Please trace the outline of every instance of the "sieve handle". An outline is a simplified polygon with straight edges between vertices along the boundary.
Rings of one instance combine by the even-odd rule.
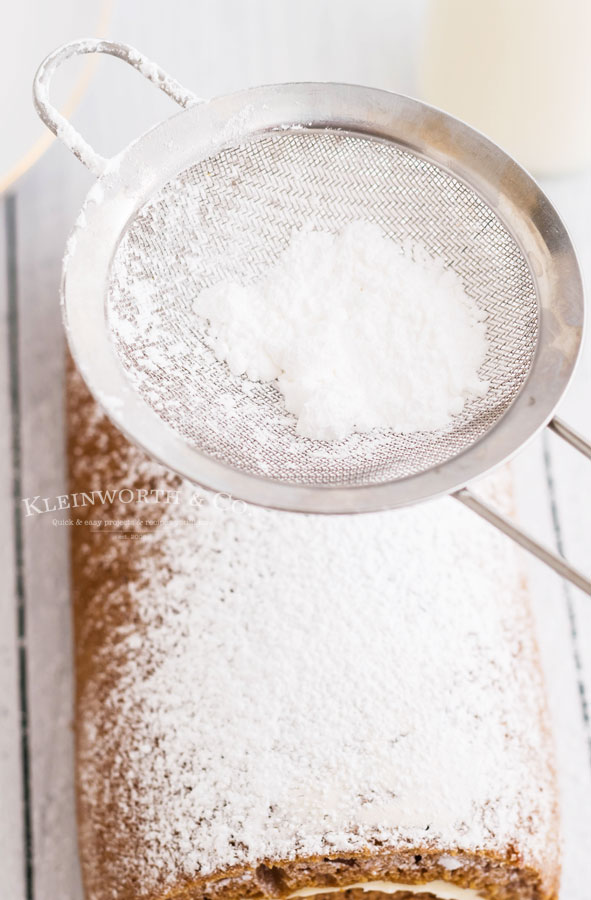
[[[91,172],[98,176],[103,174],[110,161],[96,152],[73,127],[69,122],[49,101],[49,85],[55,72],[63,62],[73,57],[93,53],[100,53],[114,56],[128,63],[177,103],[184,108],[199,102],[197,97],[150,60],[134,48],[126,44],[96,39],[80,39],[61,46],[48,55],[38,68],[33,85],[33,96],[36,109],[41,119],[47,126]]]
[[[555,571],[587,594],[591,596],[591,579],[579,570],[567,562],[565,558],[539,542],[527,532],[520,528],[490,505],[474,495],[466,487],[452,494],[454,497],[504,533]],[[548,423],[548,427],[587,458],[591,460],[591,443],[560,419],[555,417]]]

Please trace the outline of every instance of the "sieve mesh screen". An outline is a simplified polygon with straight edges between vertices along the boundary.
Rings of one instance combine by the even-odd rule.
[[[129,379],[157,414],[195,448],[243,472],[295,484],[352,486],[382,483],[416,474],[454,457],[484,435],[507,410],[523,384],[532,363],[538,332],[538,307],[534,283],[520,248],[493,211],[469,188],[432,163],[383,140],[338,131],[293,129],[253,136],[240,146],[227,148],[185,170],[142,207],[125,230],[112,262],[106,311],[116,350]],[[491,384],[484,398],[468,402],[452,427],[438,432],[405,434],[382,431],[353,435],[341,442],[317,442],[295,435],[295,418],[285,411],[278,389],[233,376],[204,343],[191,305],[201,289],[226,279],[244,283],[259,278],[288,244],[293,228],[306,224],[331,233],[360,218],[377,224],[396,242],[411,239],[441,258],[461,276],[467,291],[485,312],[489,350],[480,375]]]

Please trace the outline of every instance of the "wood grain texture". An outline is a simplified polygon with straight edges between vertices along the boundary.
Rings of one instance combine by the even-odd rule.
[[[64,341],[58,302],[58,292],[63,246],[86,181],[59,168],[53,150],[20,182],[15,201],[15,250],[16,256],[18,333],[12,332],[12,359],[16,370],[19,404],[18,421],[13,415],[8,435],[18,429],[19,459],[13,458],[12,492],[16,491],[16,517],[3,527],[22,530],[22,548],[3,540],[1,545],[9,547],[15,564],[22,568],[21,580],[10,593],[10,607],[15,613],[21,605],[21,623],[6,629],[24,661],[25,684],[18,669],[20,707],[28,710],[29,772],[21,766],[19,801],[9,819],[14,835],[23,841],[20,856],[6,852],[24,876],[23,898],[41,900],[80,896],[74,813],[74,794],[71,775],[73,755],[71,725],[72,676],[67,531],[53,525],[51,515],[27,517],[22,497],[55,496],[65,492],[63,377]],[[12,735],[12,739],[22,745],[22,735]],[[31,856],[29,867],[26,860],[27,849]],[[25,820],[17,829],[18,816]],[[29,796],[21,787],[28,784]]]
[[[18,900],[25,897],[25,845],[22,766],[21,698],[19,688],[19,657],[22,652],[19,622],[20,592],[17,588],[17,562],[14,514],[14,446],[15,429],[14,390],[15,383],[14,324],[13,317],[15,300],[12,269],[14,249],[14,197],[4,197],[0,207],[0,353],[3,364],[0,368],[0,431],[0,508],[1,512],[0,565],[5,587],[0,593],[0,793],[4,813],[0,818],[0,846],[4,871],[3,879],[8,895]]]

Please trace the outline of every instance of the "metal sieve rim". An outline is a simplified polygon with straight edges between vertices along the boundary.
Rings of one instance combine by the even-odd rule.
[[[62,292],[64,320],[72,353],[89,387],[117,427],[159,461],[195,483],[264,506],[302,512],[349,513],[400,507],[456,490],[510,457],[549,420],[572,375],[581,341],[584,293],[572,243],[557,213],[533,179],[497,146],[461,121],[411,98],[380,90],[349,85],[302,83],[257,87],[188,108],[157,126],[126,149],[89,194],[84,209],[84,223],[74,227],[64,265]],[[122,235],[140,207],[177,173],[236,139],[237,122],[244,137],[291,126],[342,131],[389,141],[429,161],[464,183],[491,207],[520,247],[529,266],[538,299],[540,322],[537,346],[530,372],[516,399],[491,430],[465,450],[436,467],[394,481],[364,486],[294,485],[238,471],[192,447],[159,418],[130,383],[114,350],[106,320],[107,288],[111,263]]]

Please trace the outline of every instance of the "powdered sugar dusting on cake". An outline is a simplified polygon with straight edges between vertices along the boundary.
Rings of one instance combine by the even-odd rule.
[[[108,605],[130,604],[130,619],[99,642],[93,677],[80,684],[78,729],[82,802],[98,840],[111,842],[117,879],[130,879],[148,889],[268,861],[360,852],[368,848],[425,845],[444,855],[480,850],[503,855],[511,848],[525,864],[541,863],[552,831],[554,794],[541,715],[541,691],[526,604],[518,600],[518,576],[512,544],[451,500],[385,514],[333,518],[297,516],[246,508],[234,509],[210,495],[196,508],[194,487],[182,485],[182,504],[164,511],[166,523],[140,551],[132,582],[109,596]],[[143,478],[163,478],[163,471],[130,449]],[[106,808],[115,833],[101,834]]]

